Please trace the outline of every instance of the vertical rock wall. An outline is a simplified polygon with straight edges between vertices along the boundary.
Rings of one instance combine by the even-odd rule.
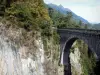
[[[83,74],[82,71],[82,66],[80,60],[80,54],[81,54],[79,49],[78,46],[74,46],[76,45],[76,42],[73,42],[75,43],[71,46],[74,47],[74,51],[70,53],[70,57],[71,69],[72,75],[82,75]]]
[[[54,46],[51,40],[48,40],[48,44],[47,42],[48,47],[47,50],[44,50],[44,46],[42,38],[40,34],[40,32],[27,32],[24,30],[20,28],[17,28],[9,27],[9,23],[8,25],[0,23],[0,75],[63,75],[63,68],[60,66],[58,66],[59,57],[57,53],[58,53],[56,48],[57,45]],[[48,55],[47,53],[46,55],[46,51],[49,51]],[[54,58],[55,56],[56,53],[56,59]]]
[[[0,26],[0,34],[1,32],[0,37],[0,75],[45,75],[44,70],[43,64],[44,62],[44,53],[43,44],[40,36],[39,38],[35,40],[35,44],[37,47],[37,49],[35,51],[35,55],[34,55],[30,52],[29,47],[20,45],[18,47],[18,43],[17,45],[14,41],[12,41],[8,38],[12,35],[9,35],[9,37],[6,35],[5,34],[7,33],[5,29],[1,23]],[[13,30],[11,34],[15,33],[14,32]],[[17,34],[18,35],[21,33]]]

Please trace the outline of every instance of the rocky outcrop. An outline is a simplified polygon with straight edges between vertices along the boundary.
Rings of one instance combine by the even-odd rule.
[[[10,7],[6,8],[5,12],[5,16],[2,18],[0,18],[0,75],[63,75],[63,68],[60,66],[58,66],[59,58],[59,46],[56,40],[57,40],[56,35],[57,35],[56,32],[54,32],[51,26],[52,24],[52,22],[49,16],[48,17],[48,12],[45,8],[43,1],[44,0],[24,0],[24,3],[23,0],[6,0],[9,1],[17,1],[13,3],[12,3]],[[54,38],[55,36],[55,40]]]
[[[78,48],[75,48],[75,49],[74,53],[70,53],[70,56],[71,68],[72,75],[82,75],[82,66],[80,62],[80,53]]]
[[[0,37],[0,75],[45,75],[44,71],[44,67],[43,64],[45,60],[44,61],[45,56],[44,58],[44,52],[43,43],[41,39],[42,38],[38,36],[38,38],[34,38],[35,40],[34,42],[36,47],[38,48],[35,48],[31,49],[31,47],[27,45],[23,45],[25,44],[21,45],[20,41],[19,43],[15,43],[15,41],[17,41],[23,36],[19,36],[22,35],[22,31],[21,30],[15,31],[17,30],[13,30],[11,29],[10,31],[10,27],[7,31],[6,29],[7,28],[3,26],[6,26],[1,23],[0,24],[0,34],[1,32]],[[13,38],[13,40],[10,39]],[[21,40],[23,40],[22,38]]]
[[[55,46],[51,43],[54,43],[50,40],[48,40],[47,45],[47,50],[44,49],[45,44],[44,46],[43,42],[42,37],[40,33],[41,32],[36,31],[32,32],[28,32],[22,28],[18,28],[10,26],[10,25],[9,21],[6,21],[6,23],[0,23],[0,75],[63,75],[63,68],[60,66],[58,66],[58,62],[59,60],[54,58],[54,56],[56,56],[56,58],[59,58],[58,54],[57,56],[55,55],[56,51],[58,47],[56,44]],[[48,50],[48,55],[47,53]]]

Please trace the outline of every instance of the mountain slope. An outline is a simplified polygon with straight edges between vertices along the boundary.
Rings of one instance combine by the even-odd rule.
[[[48,6],[56,10],[62,14],[65,15],[69,12],[71,12],[73,16],[73,19],[77,21],[81,21],[80,20],[85,24],[88,24],[89,22],[83,18],[77,15],[70,10],[71,9],[65,8],[61,5],[58,6],[54,4],[48,4]]]
[[[96,24],[95,23],[92,27],[92,29],[95,29],[100,30],[100,23]]]

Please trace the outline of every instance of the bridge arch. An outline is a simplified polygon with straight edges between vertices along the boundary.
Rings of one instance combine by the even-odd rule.
[[[64,61],[60,62],[64,65],[64,71],[65,69],[64,73],[66,73],[63,75],[71,75],[71,68],[70,59],[69,54],[70,56],[70,50],[73,44],[76,40],[80,40],[84,42],[86,45],[87,43],[88,48],[88,52],[93,53],[94,54],[95,53],[95,58],[97,59],[97,56],[95,52],[91,49],[94,49],[90,47],[92,47],[90,43],[90,45],[88,45],[88,40],[87,39],[85,40],[81,38],[77,37],[71,37],[67,39],[63,48],[62,55],[62,59],[60,59]],[[67,71],[66,72],[66,70],[67,70]]]
[[[57,31],[60,36],[60,43],[61,57],[60,62],[61,60],[61,64],[63,64],[65,68],[64,67],[65,72],[64,70],[65,74],[63,75],[71,75],[71,71],[70,73],[71,70],[70,67],[71,69],[70,64],[69,58],[70,59],[69,57],[70,49],[75,40],[79,39],[84,41],[84,43],[86,43],[88,45],[89,49],[90,50],[94,53],[96,54],[98,60],[100,61],[100,30],[96,30],[86,29],[80,29],[69,28],[65,29],[57,29]]]
[[[69,59],[64,57],[69,57],[71,46],[72,48],[73,43],[77,40],[82,40],[86,45],[87,43],[88,49],[89,50],[94,53],[95,53],[96,57],[97,60],[98,58],[98,57],[93,49],[91,44],[89,44],[87,39],[83,39],[75,36],[76,37],[71,36],[73,37],[68,38],[65,43],[63,47],[63,49],[61,55],[61,64],[65,64],[64,65],[68,64],[68,61],[67,60]]]

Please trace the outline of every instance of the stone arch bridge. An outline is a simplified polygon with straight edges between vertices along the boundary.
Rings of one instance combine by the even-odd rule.
[[[61,64],[65,65],[64,66],[64,73],[65,71],[64,75],[71,75],[71,68],[69,55],[70,51],[70,49],[75,40],[80,39],[82,40],[88,45],[89,49],[90,50],[96,54],[97,58],[97,60],[100,60],[100,30],[96,30],[82,29],[76,29],[70,28],[68,29],[57,29],[57,31],[60,36],[60,41],[61,55],[61,60],[60,58]]]

